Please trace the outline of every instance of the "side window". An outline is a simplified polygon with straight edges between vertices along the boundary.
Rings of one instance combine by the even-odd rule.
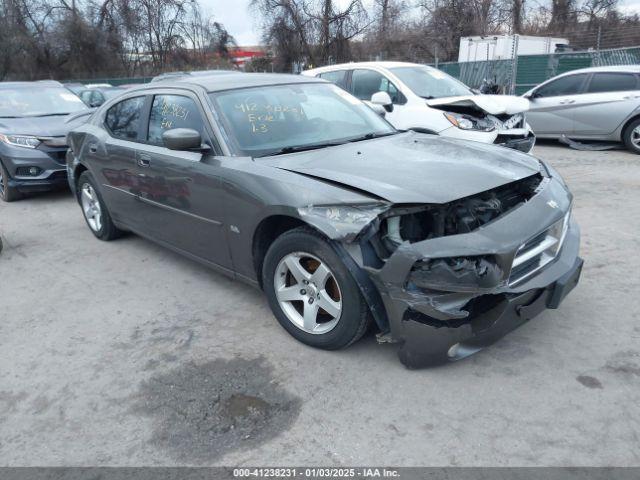
[[[141,126],[141,115],[144,104],[145,97],[141,96],[124,100],[116,104],[107,110],[105,118],[105,123],[108,129],[114,137],[134,141],[138,139],[138,133]]]
[[[595,73],[593,76],[587,89],[587,93],[593,93],[610,92],[636,90],[638,87],[638,81],[636,76],[630,73]]]
[[[400,93],[395,85],[389,81],[386,77],[379,73],[371,70],[353,70],[351,86],[353,95],[362,100],[370,100],[372,95],[380,91],[387,92],[391,98],[394,104],[401,104],[406,103],[406,98]]]
[[[346,78],[347,70],[341,70],[337,71],[327,72],[319,74],[319,77],[323,79],[331,82],[344,89],[346,89]]]
[[[586,74],[579,74],[575,75],[572,75],[560,78],[545,85],[535,91],[536,96],[546,97],[550,97],[564,95],[573,95],[581,93],[583,83],[588,75]]]
[[[177,128],[187,128],[197,130],[204,136],[204,125],[202,117],[196,103],[191,98],[178,95],[155,95],[151,110],[148,133],[148,142],[154,145],[163,146],[162,134],[166,131]]]

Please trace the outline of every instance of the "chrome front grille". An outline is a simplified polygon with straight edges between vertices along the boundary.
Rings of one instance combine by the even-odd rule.
[[[513,261],[509,279],[509,285],[512,286],[530,277],[554,260],[561,248],[568,228],[570,215],[570,209],[569,212],[560,220],[547,229],[526,242],[518,249]]]

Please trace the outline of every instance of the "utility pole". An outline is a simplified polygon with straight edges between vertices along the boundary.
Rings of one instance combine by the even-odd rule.
[[[596,66],[600,66],[601,63],[600,60],[601,36],[601,30],[602,28],[600,24],[598,26],[597,37],[596,54],[595,58],[596,64]]]
[[[516,34],[513,37],[512,46],[511,75],[509,92],[512,96],[515,94],[517,77],[518,55],[518,50],[519,36],[520,35]]]

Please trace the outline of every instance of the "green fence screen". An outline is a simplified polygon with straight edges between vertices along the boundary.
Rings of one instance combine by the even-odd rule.
[[[538,84],[554,76],[568,71],[595,66],[624,65],[640,65],[640,47],[629,47],[627,48],[595,51],[571,52],[540,55],[530,55],[520,56],[515,59],[469,62],[447,62],[438,64],[438,68],[473,88],[479,88],[484,80],[494,82],[501,86],[503,92],[521,94]],[[132,77],[130,78],[103,78],[79,80],[73,80],[82,83],[108,83],[116,86],[125,84],[146,83],[150,81],[152,77]],[[512,84],[515,76],[515,85]]]
[[[473,88],[479,88],[484,79],[494,82],[503,87],[504,92],[510,92],[515,68],[515,94],[521,94],[538,84],[554,76],[572,70],[597,66],[626,65],[640,65],[640,47],[625,48],[608,50],[560,53],[541,55],[530,55],[520,56],[516,59],[470,62],[448,62],[438,64],[438,68]]]

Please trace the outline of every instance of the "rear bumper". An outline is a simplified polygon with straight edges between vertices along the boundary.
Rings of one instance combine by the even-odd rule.
[[[415,368],[446,363],[464,358],[494,343],[505,335],[538,315],[546,309],[556,309],[569,292],[578,284],[584,261],[578,257],[569,271],[545,288],[533,289],[522,293],[505,295],[494,307],[482,315],[473,318],[470,322],[455,328],[430,325],[431,319],[418,312],[408,309],[403,316],[403,335],[405,340],[399,352],[400,359],[408,368]]]

